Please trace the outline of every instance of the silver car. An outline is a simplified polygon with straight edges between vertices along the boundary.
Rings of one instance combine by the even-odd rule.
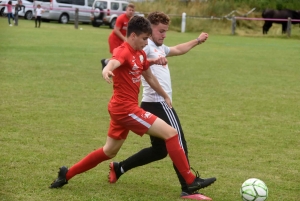
[[[48,2],[46,0],[42,1],[39,0],[34,2],[34,4],[35,8],[39,3],[44,10],[45,10],[43,14],[42,15],[42,19],[48,21],[57,21],[64,24],[68,23],[70,21],[74,22],[75,20],[75,10],[77,9],[79,10],[78,15],[78,20],[79,22],[90,23],[90,14],[94,0],[52,0]]]
[[[116,21],[117,17],[122,14],[125,13],[128,3],[129,5],[128,1],[110,0],[95,0],[92,7],[91,18],[92,24],[94,27],[98,27],[102,25],[107,25],[112,29],[114,28]],[[138,12],[135,12],[135,15],[143,16],[145,15]]]

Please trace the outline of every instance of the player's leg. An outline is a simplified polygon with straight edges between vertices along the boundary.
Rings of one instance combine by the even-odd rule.
[[[125,160],[120,162],[121,163],[115,162],[111,162],[110,165],[110,175],[114,175],[113,176],[109,176],[109,182],[111,183],[115,183],[119,178],[122,174],[134,168],[148,164],[152,162],[160,160],[166,157],[168,154],[165,144],[165,141],[159,138],[150,136],[152,144],[152,146],[143,149],[133,155],[129,157]]]
[[[180,146],[178,139],[178,135],[176,130],[161,119],[157,117],[149,112],[147,112],[140,108],[136,106],[130,113],[126,114],[128,117],[120,117],[119,113],[117,114],[110,114],[112,118],[116,119],[121,124],[126,128],[141,136],[146,133],[152,136],[161,138],[165,140],[167,150],[169,155],[173,162],[176,166],[188,185],[188,189],[192,192],[197,190],[202,187],[202,179],[194,175],[190,170],[190,168],[183,150]]]
[[[151,146],[143,149],[119,163],[115,162],[112,162],[111,167],[112,167],[111,171],[115,171],[116,173],[116,180],[110,180],[111,183],[113,183],[124,173],[136,167],[145,165],[152,162],[165,158],[168,154],[165,144],[165,141],[159,138],[150,136]],[[146,111],[150,112],[158,117],[162,119],[167,123],[170,124],[168,117],[168,116],[164,110],[162,104],[158,102],[142,102],[141,107],[143,109]]]
[[[38,23],[39,23],[38,27],[40,28],[41,20],[41,16],[38,16]]]
[[[103,161],[110,159],[116,156],[121,147],[125,140],[128,134],[129,130],[124,128],[120,125],[111,120],[108,135],[106,142],[104,146],[90,153],[77,163],[69,169],[65,166],[61,167],[58,173],[58,178],[54,180],[54,181],[50,186],[50,188],[59,188],[68,183],[69,180],[76,175],[87,171],[93,168]]]
[[[116,156],[116,155],[124,142],[124,140],[116,140],[108,136],[105,144],[103,147],[96,150],[92,152],[85,157],[80,161],[70,168],[66,176],[67,180],[69,180],[76,175],[89,170],[93,168],[103,161],[110,159]]]
[[[119,163],[115,162],[111,162],[110,167],[111,171],[114,171],[116,175],[115,179],[109,181],[112,183],[116,182],[121,175],[129,170],[139,166],[142,166],[155,161],[165,158],[168,154],[164,140],[156,137],[150,136],[151,146],[143,149],[131,156],[125,160]],[[183,134],[179,120],[176,113],[174,109],[169,108],[165,102],[142,102],[140,107],[146,111],[150,112],[160,118],[173,127],[177,129],[179,136],[179,140],[181,145],[184,149],[186,154],[187,152],[186,143],[183,135],[183,139],[181,136]],[[179,173],[180,177],[180,182],[182,186],[186,185],[185,181]]]
[[[165,140],[167,150],[170,156],[170,157],[175,164],[178,169],[188,183],[192,183],[191,182],[195,177],[191,176],[189,169],[190,170],[185,154],[179,143],[178,136],[176,129],[175,129],[159,118],[157,118],[150,128],[147,133],[148,134],[154,137],[163,138],[161,139]]]
[[[11,25],[10,18],[11,18],[11,14],[9,12],[7,15],[8,20],[8,24]]]
[[[195,176],[190,170],[190,168],[187,159],[183,150],[180,146],[177,132],[175,129],[159,118],[157,118],[150,128],[147,133],[148,134],[155,137],[159,137],[165,140],[167,150],[170,157],[173,162],[178,170],[180,174],[184,179],[187,185],[188,191],[191,193],[196,191],[202,188],[204,188],[211,184],[211,181],[200,178],[198,173],[197,171]],[[214,182],[217,178],[212,178],[210,179]]]

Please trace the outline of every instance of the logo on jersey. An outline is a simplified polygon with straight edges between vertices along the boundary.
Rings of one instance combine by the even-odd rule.
[[[132,68],[133,72],[134,71],[138,69],[140,68],[136,65],[135,61],[134,64]]]
[[[134,55],[132,59],[133,60],[131,60],[133,64],[132,69],[131,67],[131,71],[129,71],[129,74],[134,76],[131,78],[133,83],[135,83],[140,82],[141,78],[141,74],[139,66],[136,63],[136,59]],[[140,59],[142,58],[140,57],[139,57]]]
[[[142,64],[144,60],[144,59],[143,55],[140,55],[139,58],[141,62]]]
[[[147,119],[151,117],[152,115],[153,114],[149,112],[145,112],[145,113],[141,115],[144,119]]]

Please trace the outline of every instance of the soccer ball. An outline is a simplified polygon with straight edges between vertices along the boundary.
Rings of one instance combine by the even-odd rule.
[[[267,199],[268,195],[268,189],[265,183],[262,181],[256,178],[252,178],[247,180],[242,184],[242,185],[240,189],[240,193],[243,201],[264,201]]]

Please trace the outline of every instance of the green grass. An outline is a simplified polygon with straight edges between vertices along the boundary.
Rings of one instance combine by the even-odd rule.
[[[58,169],[61,165],[71,166],[91,151],[104,145],[109,122],[107,107],[113,88],[102,79],[100,71],[100,59],[109,56],[107,39],[111,30],[107,28],[94,28],[89,25],[80,25],[84,30],[75,30],[72,24],[43,23],[40,29],[34,28],[34,22],[21,20],[18,27],[9,27],[6,18],[0,18],[0,147],[0,200],[10,201],[21,200],[31,201],[48,200],[100,201],[151,200],[179,200],[180,187],[169,158],[133,170],[123,175],[115,185],[107,183],[108,165],[111,160],[104,162],[89,172],[76,176],[62,189],[48,189],[49,184],[56,177]],[[184,56],[169,58],[174,91],[173,104],[180,118],[188,144],[191,165],[200,172],[203,177],[216,176],[218,180],[214,185],[201,191],[217,201],[240,201],[239,188],[246,179],[255,177],[264,181],[269,186],[269,201],[298,201],[300,185],[299,172],[300,160],[300,133],[299,40],[283,37],[248,37],[211,34],[207,42],[195,48]],[[147,135],[141,138],[131,133],[115,160],[120,161],[150,144]],[[169,31],[165,42],[170,46],[196,38],[199,33],[181,33]]]

